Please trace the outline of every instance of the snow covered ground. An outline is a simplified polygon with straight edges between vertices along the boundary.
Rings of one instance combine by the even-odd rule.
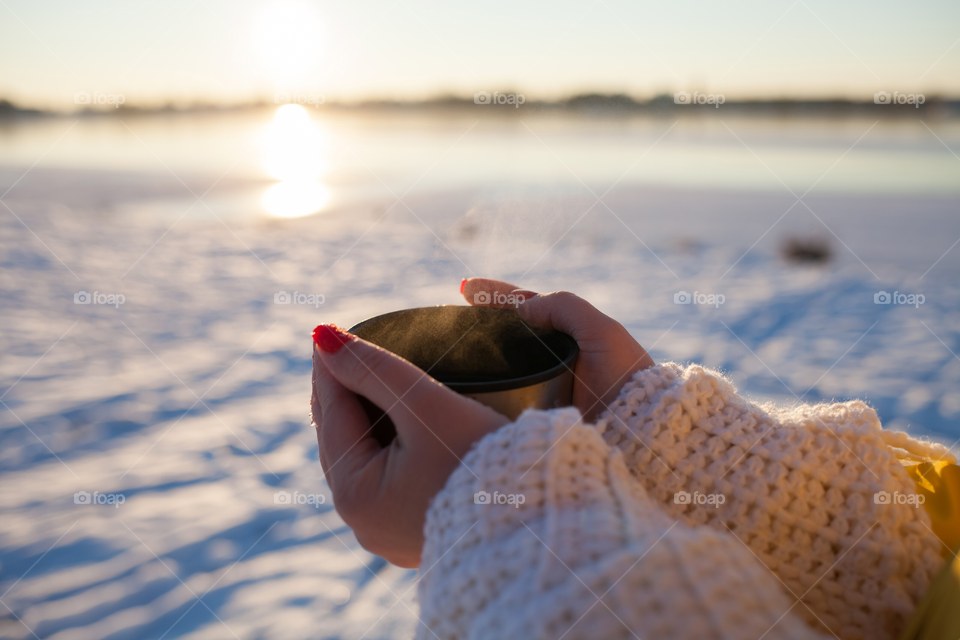
[[[863,397],[877,408],[886,425],[953,443],[960,438],[960,247],[960,194],[954,189],[869,194],[855,188],[804,191],[847,149],[841,146],[804,183],[733,189],[624,180],[611,188],[623,169],[580,179],[433,185],[397,199],[383,193],[338,205],[316,216],[288,220],[215,214],[198,204],[186,220],[145,214],[151,203],[194,200],[162,164],[152,173],[124,173],[108,167],[50,166],[10,161],[0,172],[0,217],[0,298],[4,310],[0,323],[0,636],[12,638],[403,638],[416,624],[415,572],[396,569],[364,551],[330,506],[308,418],[311,329],[322,320],[349,326],[370,315],[406,307],[460,302],[457,285],[465,275],[500,277],[537,290],[572,289],[624,323],[658,360],[694,361],[725,370],[748,396],[787,403]],[[779,247],[789,237],[824,239],[834,252],[829,262],[803,266],[785,261]],[[222,181],[211,195],[226,203],[262,186],[254,177]],[[960,183],[960,161],[940,146],[931,166]],[[324,295],[323,305],[275,304],[280,291]],[[758,147],[752,170],[762,175],[789,173]],[[217,178],[173,167],[199,196]],[[721,305],[674,304],[680,292],[724,296]],[[923,304],[875,304],[881,292],[923,296]],[[75,304],[81,290],[123,304]],[[74,496],[84,491],[101,500],[123,504],[78,504]],[[277,502],[278,491],[303,499],[303,504]],[[416,165],[416,175],[428,171],[435,158]],[[544,164],[568,157],[544,151]]]

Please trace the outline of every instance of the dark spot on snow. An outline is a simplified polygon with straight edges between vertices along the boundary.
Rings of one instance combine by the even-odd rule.
[[[832,256],[832,250],[828,241],[821,237],[790,237],[781,245],[781,253],[789,262],[798,263],[824,263],[830,260]]]

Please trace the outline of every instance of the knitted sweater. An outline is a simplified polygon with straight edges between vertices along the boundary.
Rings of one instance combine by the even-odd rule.
[[[822,638],[894,640],[941,565],[940,544],[900,459],[953,459],[946,448],[882,430],[875,412],[860,401],[783,409],[748,403],[721,374],[699,367],[667,363],[636,373],[595,426],[583,423],[577,410],[530,411],[478,442],[433,501],[427,515],[419,592],[422,613],[418,639],[693,639]]]

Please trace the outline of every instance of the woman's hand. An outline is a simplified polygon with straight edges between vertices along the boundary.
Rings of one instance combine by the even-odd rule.
[[[470,304],[477,306],[491,306],[516,310],[520,317],[531,326],[547,329],[556,329],[569,335],[577,341],[580,351],[575,370],[573,402],[587,421],[593,421],[616,397],[624,383],[637,371],[654,366],[654,361],[621,324],[602,313],[586,301],[571,293],[563,291],[544,294],[538,294],[503,281],[483,278],[472,278],[462,281],[461,292]],[[496,304],[495,292],[506,297],[514,293],[514,302]]]
[[[320,458],[338,512],[355,533],[362,546],[399,566],[418,567],[423,543],[423,530],[427,506],[475,442],[509,422],[506,417],[441,385],[411,363],[331,325],[320,325],[315,331],[312,413],[317,432]],[[559,292],[540,295],[499,280],[473,279],[465,280],[460,290],[471,304],[481,304],[480,292],[522,295],[524,300],[520,305],[491,305],[516,309],[523,320],[532,326],[557,329],[573,336],[581,350],[575,370],[574,403],[588,421],[593,419],[615,398],[623,384],[634,372],[654,365],[653,360],[622,326],[570,292]],[[370,421],[355,393],[385,410],[397,430],[397,438],[385,449],[372,437]]]
[[[355,533],[364,548],[402,567],[418,567],[423,546],[425,515],[431,499],[437,494],[473,443],[510,421],[506,417],[441,385],[417,367],[395,355],[331,325],[320,325],[315,331],[312,413],[317,432],[320,458],[338,512]],[[371,435],[371,424],[355,393],[361,395],[386,411],[396,428],[397,438],[383,449]]]

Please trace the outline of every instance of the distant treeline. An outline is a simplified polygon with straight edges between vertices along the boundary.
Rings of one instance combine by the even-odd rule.
[[[326,110],[389,111],[442,111],[521,116],[532,112],[601,115],[619,115],[638,114],[679,116],[695,114],[699,116],[720,115],[733,113],[772,117],[908,117],[939,118],[960,116],[960,99],[910,94],[878,92],[877,96],[866,100],[834,99],[727,99],[720,93],[685,93],[659,95],[648,100],[639,100],[627,94],[588,93],[557,100],[540,100],[527,98],[520,92],[479,92],[475,97],[445,96],[422,100],[369,100],[357,102],[328,101],[304,106]],[[0,118],[53,116],[67,113],[83,116],[225,112],[270,108],[297,102],[299,94],[284,94],[284,101],[261,101],[223,105],[204,103],[150,107],[123,104],[116,108],[87,108],[80,110],[47,111],[20,108],[9,101],[0,99]]]
[[[528,99],[518,106],[519,99],[502,103],[485,100],[479,103],[474,99],[450,96],[417,102],[389,101],[370,101],[349,105],[354,108],[413,109],[423,108],[469,110],[493,109],[505,114],[535,111],[611,114],[666,114],[677,116],[695,112],[699,115],[722,114],[732,112],[774,116],[853,116],[886,117],[890,116],[939,117],[960,116],[960,99],[947,99],[936,96],[923,96],[919,94],[890,94],[878,96],[879,103],[871,96],[869,100],[831,99],[752,99],[742,100],[728,99],[719,94],[694,94],[682,92],[686,95],[660,95],[647,100],[639,100],[627,94],[583,94],[555,101]],[[893,102],[898,98],[905,101],[901,103]],[[520,94],[503,93],[508,96]]]
[[[0,99],[0,117],[9,116],[15,116],[19,115],[24,116],[32,116],[43,115],[45,112],[33,109],[22,109],[7,100]]]

